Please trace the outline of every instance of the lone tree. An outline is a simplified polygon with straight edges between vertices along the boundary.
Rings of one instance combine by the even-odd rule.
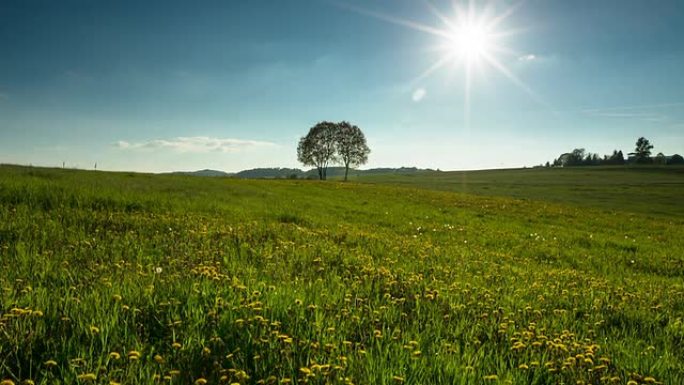
[[[648,163],[650,160],[651,151],[654,147],[649,141],[649,140],[643,137],[641,137],[637,140],[636,145],[635,152],[628,154],[635,156],[636,163]]]
[[[339,161],[344,165],[345,169],[344,181],[348,181],[348,173],[350,166],[356,167],[367,162],[370,151],[366,143],[366,139],[360,128],[345,121],[337,123],[337,133],[336,138]]]
[[[313,166],[317,168],[320,180],[325,180],[327,176],[327,169],[329,164],[336,161],[337,143],[337,134],[338,128],[335,123],[325,121],[317,124],[311,128],[306,136],[300,139],[297,151],[299,161],[304,165]]]

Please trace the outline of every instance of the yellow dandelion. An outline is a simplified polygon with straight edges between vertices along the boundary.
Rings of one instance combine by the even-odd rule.
[[[651,383],[656,383],[656,379],[652,377],[646,377],[642,380],[646,383],[653,384]]]
[[[173,376],[177,376],[181,374],[180,370],[170,370],[168,373],[168,375]]]
[[[120,355],[118,352],[111,352],[109,355],[110,359],[116,360],[120,359],[121,356]]]
[[[1,381],[0,380],[0,385],[15,385],[15,384],[12,380],[8,379],[6,379]]]
[[[402,377],[398,376],[394,376],[393,375],[392,380],[398,383],[402,383],[406,380]]]
[[[203,385],[207,384],[208,381],[206,379],[202,378],[198,378],[195,382],[195,385]]]
[[[23,384],[28,385],[35,385],[35,382],[33,380],[29,379],[23,381]]]
[[[172,343],[172,347],[175,349],[181,349],[182,347],[183,346],[179,343],[177,342],[173,342],[175,343]]]
[[[130,360],[137,360],[140,358],[141,354],[140,352],[133,350],[131,351],[129,351],[127,355]]]
[[[52,367],[57,366],[57,362],[53,360],[48,360],[44,362],[44,365],[49,368]]]
[[[520,369],[525,370],[529,369],[529,366],[525,364],[521,364],[517,367]]]
[[[490,374],[492,375],[487,375],[483,377],[484,380],[489,381],[494,381],[498,380],[498,375],[494,374]]]
[[[113,380],[112,379],[109,383],[109,385],[121,385],[121,383],[119,382],[117,382]]]
[[[77,376],[77,379],[84,381],[95,381],[97,378],[96,374],[92,373],[85,373],[87,374],[82,374]]]
[[[90,330],[92,334],[98,334],[100,333],[100,329],[98,327],[94,326],[90,326]]]
[[[160,355],[158,354],[154,356],[154,360],[159,364],[165,363],[164,362],[164,358]]]

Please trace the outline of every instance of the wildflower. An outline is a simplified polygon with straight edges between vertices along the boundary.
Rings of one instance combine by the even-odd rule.
[[[300,367],[300,372],[306,375],[312,374],[311,373],[311,369],[310,369],[307,367],[302,367],[301,369]]]
[[[8,379],[6,379],[1,381],[0,380],[0,385],[15,385],[15,384],[12,380]]]
[[[49,360],[45,361],[44,365],[49,368],[52,367],[57,366],[57,362],[53,360]]]
[[[392,378],[395,382],[399,383],[403,383],[405,381],[403,377],[397,376],[393,376]]]
[[[98,378],[97,377],[94,373],[85,373],[87,374],[82,374],[77,376],[77,379],[84,381],[94,381]]]
[[[173,344],[172,342],[172,347],[175,349],[181,349],[182,345],[179,343],[178,342],[174,342]]]
[[[92,334],[99,334],[100,330],[98,327],[94,326],[90,326],[90,330]]]
[[[165,363],[164,362],[164,358],[160,355],[158,354],[154,356],[154,360],[159,364]]]
[[[484,380],[489,381],[494,381],[498,380],[498,375],[494,374],[490,374],[492,375],[487,375],[483,377]]]
[[[195,385],[203,385],[207,384],[208,381],[206,379],[202,378],[198,378],[195,382]]]
[[[157,274],[161,274],[163,270],[162,269],[161,267],[156,267],[155,269],[155,273]]]
[[[118,352],[111,352],[109,355],[110,359],[116,360],[120,359],[121,356],[120,355]]]

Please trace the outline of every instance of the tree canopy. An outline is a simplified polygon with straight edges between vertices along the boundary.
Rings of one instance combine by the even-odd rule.
[[[325,121],[314,125],[305,137],[301,138],[298,147],[298,159],[302,164],[316,167],[319,175],[319,179],[323,180],[327,179],[327,169],[330,164],[340,162],[345,168],[345,180],[347,180],[349,168],[366,163],[370,152],[364,135],[360,128],[345,121],[338,123]]]
[[[639,137],[636,144],[635,152],[628,154],[635,156],[637,163],[648,163],[650,160],[651,151],[654,147],[649,140],[644,137]]]
[[[305,165],[316,167],[319,175],[319,179],[325,180],[327,176],[326,174],[328,165],[336,160],[337,146],[337,124],[325,121],[319,123],[312,127],[307,135],[300,139],[297,151],[298,155],[298,160]]]
[[[348,179],[349,166],[355,167],[366,163],[369,155],[370,151],[366,143],[366,139],[360,128],[345,121],[338,123],[337,138],[337,148],[340,160],[345,169],[344,181]]]

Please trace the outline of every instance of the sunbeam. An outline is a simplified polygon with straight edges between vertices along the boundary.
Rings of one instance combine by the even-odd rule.
[[[453,17],[441,12],[430,0],[421,0],[427,10],[439,20],[442,26],[432,26],[343,3],[334,3],[338,6],[368,16],[438,37],[441,41],[438,48],[442,55],[427,69],[410,83],[415,83],[428,77],[449,64],[463,67],[464,75],[464,124],[466,131],[470,129],[472,95],[474,76],[474,72],[489,67],[493,68],[538,102],[547,105],[530,87],[517,77],[497,58],[496,54],[518,55],[514,51],[500,44],[501,40],[524,31],[525,29],[500,30],[499,27],[519,9],[525,1],[518,2],[508,7],[502,13],[494,14],[491,3],[481,9],[477,8],[474,0],[452,1]]]

